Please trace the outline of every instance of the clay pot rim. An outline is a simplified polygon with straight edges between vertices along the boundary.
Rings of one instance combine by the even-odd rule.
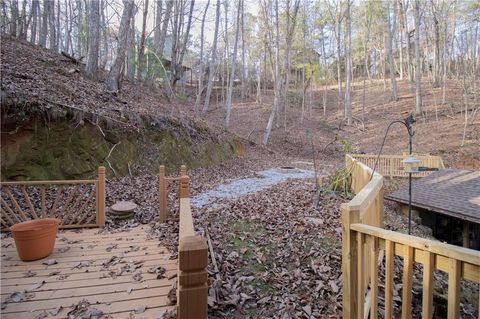
[[[23,222],[17,223],[11,226],[10,229],[13,232],[20,232],[37,231],[44,230],[44,229],[58,226],[61,222],[61,220],[57,218],[40,218],[42,219],[37,219],[25,221]],[[38,222],[38,225],[34,225],[37,224]]]

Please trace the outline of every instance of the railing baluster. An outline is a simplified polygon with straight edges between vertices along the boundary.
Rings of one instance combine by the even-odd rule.
[[[46,212],[46,193],[45,186],[41,186],[41,207],[42,217],[45,218],[47,217]]]
[[[24,221],[28,220],[27,216],[25,214],[14,197],[9,188],[10,187],[5,187],[5,191],[7,194],[12,203],[15,208],[20,214]]]
[[[394,281],[393,283],[394,267],[394,242],[389,240],[385,240],[386,252],[386,266],[385,273],[386,271],[385,278],[385,318],[393,318],[393,287]]]
[[[378,238],[373,236],[372,235],[370,246],[371,251],[370,253],[371,281],[371,300],[370,319],[378,319]]]
[[[357,294],[358,299],[357,310],[357,315],[362,316],[364,312],[365,294],[365,248],[364,244],[365,238],[365,234],[361,233],[362,232],[357,232],[357,265],[358,275],[357,280],[358,278],[357,289],[358,289]]]
[[[447,318],[450,319],[459,318],[459,307],[460,287],[461,265],[461,261],[454,259],[449,259],[448,287],[448,314]]]
[[[8,227],[14,224],[15,224],[15,223],[5,211],[5,210],[0,208],[0,212],[7,220],[9,224]]]
[[[29,196],[26,190],[26,185],[22,185],[22,192],[24,196],[26,202],[29,207],[31,214],[34,219],[38,219],[38,217],[32,204]]]
[[[4,228],[8,228],[9,226],[0,216],[0,223],[6,227]]]
[[[72,191],[72,192],[67,199],[67,200],[63,205],[62,209],[59,215],[59,218],[62,218],[62,215],[65,213],[68,206],[74,197],[78,190],[80,186],[80,184],[77,184]],[[61,224],[62,226],[63,222],[63,220]]]
[[[15,220],[17,220],[18,223],[22,222],[18,217],[11,209],[9,206],[1,196],[0,198],[1,204],[5,207],[8,213],[10,213]],[[12,221],[12,225],[16,223]],[[7,216],[6,212],[5,215]]]
[[[423,268],[423,290],[422,313],[422,318],[431,319],[433,315],[433,280],[434,260],[435,256],[432,252],[424,251],[425,257]]]
[[[93,189],[90,194],[83,204],[79,209],[73,216],[70,222],[69,221],[69,225],[73,224],[73,223],[77,217],[81,217],[85,208],[95,196],[95,192]],[[80,224],[87,214],[85,214],[82,218],[78,220],[78,224]]]
[[[414,251],[413,247],[405,245],[404,257],[403,274],[402,305],[402,310],[401,319],[407,319],[411,318],[412,291],[412,283],[413,279],[412,279],[414,255]]]
[[[63,185],[61,185],[57,190],[54,201],[50,210],[50,215],[53,217],[55,217],[55,212],[58,202],[61,197],[62,196],[60,196],[63,190]]]
[[[80,201],[84,197],[88,190],[88,189],[87,185],[82,185],[81,191],[80,192],[71,208],[67,212],[62,220],[61,224],[63,224],[67,222],[68,218],[74,212]]]

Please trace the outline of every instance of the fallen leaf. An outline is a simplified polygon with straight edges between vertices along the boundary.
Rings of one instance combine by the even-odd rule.
[[[31,291],[41,288],[45,283],[45,281],[41,281],[26,289],[26,291]]]
[[[42,264],[50,266],[51,265],[57,264],[58,263],[57,260],[53,259],[49,259],[44,261],[43,260]]]
[[[147,307],[148,306],[142,305],[140,307],[139,305],[136,309],[135,307],[134,313],[136,314],[140,314],[146,311]]]

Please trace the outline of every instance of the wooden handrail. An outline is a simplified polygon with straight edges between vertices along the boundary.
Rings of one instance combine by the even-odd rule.
[[[359,223],[350,225],[350,229],[359,232],[372,236],[404,245],[450,258],[451,258],[474,265],[480,266],[480,252],[475,250],[444,243],[397,232]]]
[[[401,161],[407,157],[406,153],[402,155],[380,155],[379,157],[375,154],[349,154],[353,159],[361,160],[365,165],[373,167],[378,158],[379,160],[377,164],[376,170],[380,173],[385,176],[392,177],[404,177],[409,175],[404,172]],[[433,168],[444,169],[445,167],[442,158],[438,156],[434,156],[429,154],[414,154],[418,159],[422,161],[422,166]],[[414,174],[413,177],[422,177],[427,176],[433,172],[430,171],[425,171]]]
[[[0,211],[1,215],[0,221],[5,230],[9,230],[10,226],[16,223],[33,219],[52,217],[61,219],[60,228],[101,227],[105,226],[105,200],[106,172],[105,167],[98,167],[98,179],[94,180],[66,180],[44,181],[25,181],[3,182],[0,183],[2,193],[6,194],[6,200],[2,197],[0,202],[2,207]],[[38,194],[40,200],[36,211],[29,193],[26,187],[35,187],[39,189]],[[51,192],[46,191],[52,186],[58,186],[52,199]],[[94,209],[94,215],[89,217],[85,214]],[[24,202],[22,207],[19,203]],[[70,191],[69,195],[64,193]],[[67,187],[72,186],[73,190]],[[12,191],[17,188],[17,192]],[[91,202],[95,199],[95,203]],[[94,208],[90,208],[92,204]]]
[[[207,319],[207,308],[208,286],[207,282],[208,276],[206,268],[208,264],[208,247],[205,238],[195,234],[189,196],[189,179],[186,175],[186,167],[182,167],[181,173],[179,194],[180,198],[179,242],[178,253],[178,277],[177,300],[177,314],[179,319]]]
[[[346,165],[352,177],[352,189],[357,195],[348,203],[342,204],[342,267],[343,289],[343,318],[376,318],[378,314],[378,268],[377,261],[380,253],[385,256],[385,318],[393,318],[393,289],[394,259],[395,255],[403,257],[402,319],[410,318],[411,313],[413,266],[415,262],[423,264],[424,273],[423,280],[423,294],[422,317],[431,319],[433,312],[433,270],[437,269],[448,273],[448,318],[459,318],[460,279],[480,282],[480,252],[457,246],[451,245],[383,229],[383,177],[378,175],[368,178],[372,171],[369,167],[350,156],[346,155]],[[439,165],[444,165],[440,158]]]
[[[180,176],[176,177],[165,177],[165,166],[161,165],[159,171],[159,218],[162,223],[166,221],[167,215],[167,181],[179,180],[179,187],[178,191],[180,204],[179,215],[178,269],[177,304],[177,317],[180,319],[207,319],[208,275],[207,271],[208,259],[208,247],[205,238],[195,233],[189,195],[189,179],[186,166],[182,165],[180,169]]]

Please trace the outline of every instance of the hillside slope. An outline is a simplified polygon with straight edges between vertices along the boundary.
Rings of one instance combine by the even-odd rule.
[[[121,93],[117,95],[107,91],[103,81],[105,74],[101,73],[99,81],[92,81],[85,77],[84,64],[78,64],[61,55],[34,45],[4,36],[2,40],[1,53],[1,105],[2,179],[49,179],[80,178],[94,175],[97,166],[106,165],[112,175],[121,176],[149,171],[158,171],[158,163],[166,163],[171,170],[184,163],[194,168],[218,163],[235,155],[240,145],[235,136],[222,129],[182,116],[177,109],[178,103],[168,103],[161,92],[143,86],[138,83],[125,81]]]

